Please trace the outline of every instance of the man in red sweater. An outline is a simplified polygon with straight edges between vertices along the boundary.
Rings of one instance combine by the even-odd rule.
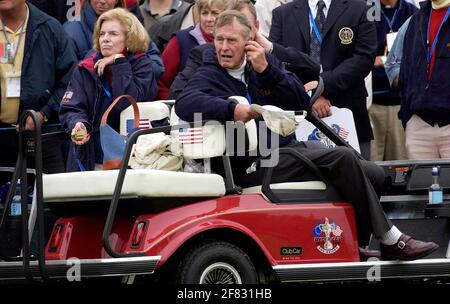
[[[423,3],[422,7],[411,19],[405,38],[403,55],[400,72],[402,103],[399,115],[405,129],[407,157],[413,159],[450,158],[450,78],[445,76],[450,70],[450,48],[448,42],[450,38],[450,0],[432,0]]]

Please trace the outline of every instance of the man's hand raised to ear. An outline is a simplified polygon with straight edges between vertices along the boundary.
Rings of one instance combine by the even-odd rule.
[[[265,51],[263,47],[255,41],[251,40],[249,41],[248,41],[245,47],[245,51],[246,53],[247,59],[251,64],[254,70],[258,73],[262,73],[267,68],[268,64],[265,55]]]

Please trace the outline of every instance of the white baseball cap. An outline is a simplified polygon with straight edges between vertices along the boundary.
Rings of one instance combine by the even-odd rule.
[[[260,114],[261,114],[268,128],[273,132],[285,137],[295,132],[295,130],[298,125],[306,116],[306,111],[302,111],[296,113],[295,111],[286,111],[278,107],[271,105],[266,105],[262,106],[257,104],[252,104],[251,108]]]

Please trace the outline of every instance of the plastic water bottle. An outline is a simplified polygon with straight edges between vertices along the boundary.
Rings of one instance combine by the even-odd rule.
[[[10,216],[14,217],[19,216],[22,214],[21,205],[21,189],[20,180],[18,180],[15,191],[15,193],[12,200],[10,212]]]
[[[433,167],[432,170],[432,174],[433,182],[429,189],[429,204],[438,204],[443,203],[443,188],[440,186],[439,181],[440,168],[438,167]]]

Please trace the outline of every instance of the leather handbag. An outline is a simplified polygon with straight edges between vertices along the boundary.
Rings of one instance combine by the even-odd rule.
[[[140,114],[139,109],[135,100],[131,95],[121,95],[114,100],[104,113],[101,120],[100,129],[100,135],[101,145],[103,152],[103,170],[119,169],[121,165],[125,150],[126,144],[127,136],[131,134],[132,132],[126,136],[120,134],[107,124],[108,115],[118,102],[124,98],[125,98],[129,101],[133,108],[134,115],[133,126],[133,130],[137,130],[139,127]]]

